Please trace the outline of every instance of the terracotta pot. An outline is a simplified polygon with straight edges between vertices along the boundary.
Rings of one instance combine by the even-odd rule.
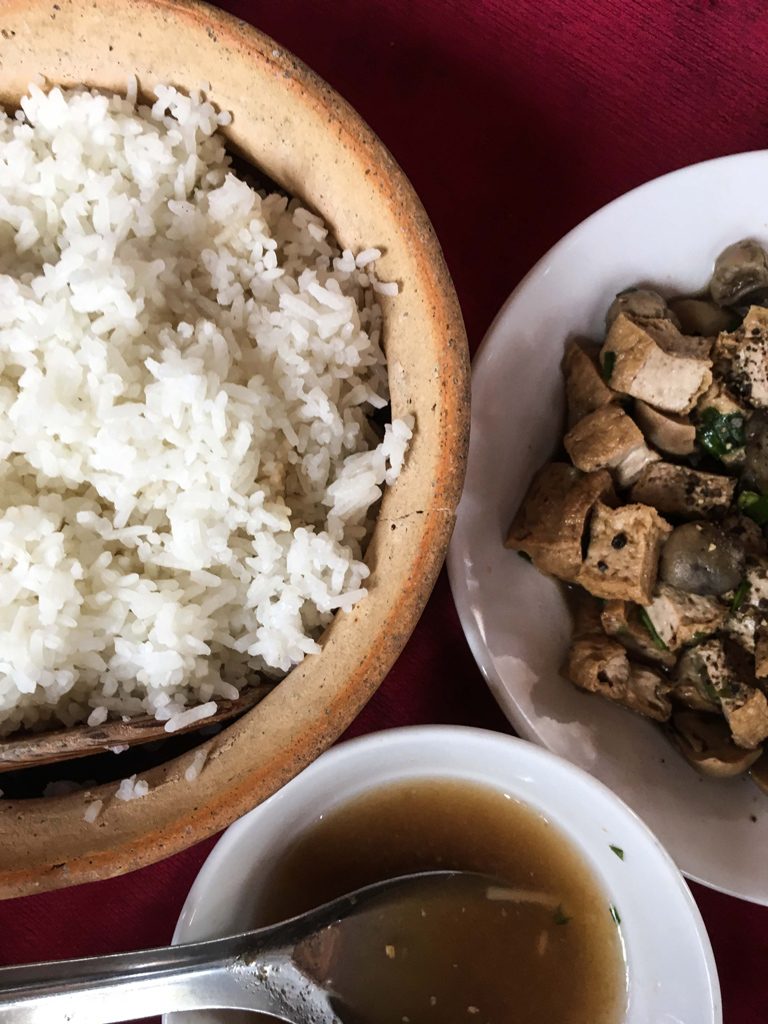
[[[433,230],[407,179],[376,136],[335,92],[277,43],[228,15],[188,0],[111,2],[4,0],[1,13],[0,101],[12,110],[36,74],[63,86],[81,84],[123,92],[128,75],[136,73],[143,91],[162,81],[188,89],[210,81],[210,99],[234,114],[227,135],[234,149],[320,212],[345,247],[381,247],[380,276],[400,282],[401,294],[385,306],[385,339],[394,415],[415,413],[417,429],[405,470],[385,497],[366,559],[372,570],[368,595],[351,613],[338,616],[324,636],[321,654],[306,658],[261,704],[206,744],[207,760],[195,783],[183,776],[194,754],[185,754],[145,773],[150,794],[128,803],[115,800],[115,782],[54,799],[0,800],[0,896],[7,897],[108,877],[154,862],[214,833],[274,792],[333,742],[368,700],[408,639],[428,598],[445,553],[462,484],[468,437],[468,354],[459,306]],[[102,798],[103,810],[94,825],[82,818],[88,801]]]

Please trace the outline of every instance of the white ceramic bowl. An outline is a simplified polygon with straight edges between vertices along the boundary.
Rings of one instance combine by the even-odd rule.
[[[203,866],[187,898],[174,935],[175,943],[225,935],[249,928],[261,897],[265,870],[320,815],[375,787],[415,778],[456,778],[483,784],[523,800],[559,828],[583,854],[606,893],[606,901],[619,908],[627,959],[629,1006],[624,1024],[719,1024],[722,1019],[718,984],[711,948],[699,913],[678,870],[653,835],[607,788],[560,758],[521,740],[479,730],[453,727],[414,727],[375,734],[334,747],[271,798],[228,829]],[[227,1015],[209,1013],[184,1017],[184,1024],[233,1019]],[[621,861],[610,849],[611,842],[621,846],[626,856]],[[165,1021],[182,1024],[181,1016],[170,1016]]]
[[[470,646],[495,696],[517,731],[589,771],[608,785],[647,822],[688,877],[731,894],[768,905],[768,799],[747,778],[726,781],[701,779],[651,723],[576,689],[559,677],[570,635],[570,621],[559,585],[502,547],[504,535],[536,469],[550,457],[560,437],[563,403],[561,360],[566,339],[580,333],[600,338],[606,310],[617,290],[647,282],[666,294],[697,291],[707,285],[715,257],[728,243],[750,236],[768,244],[768,151],[727,157],[690,167],[648,183],[608,205],[573,230],[540,261],[515,290],[495,320],[474,363],[470,456],[466,483],[448,559],[453,594]]]

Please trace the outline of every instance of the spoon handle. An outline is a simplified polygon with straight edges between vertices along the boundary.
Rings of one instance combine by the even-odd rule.
[[[285,1001],[263,972],[254,972],[237,958],[246,951],[242,936],[179,946],[89,958],[0,968],[0,1024],[109,1024],[152,1016],[166,1012],[213,1008],[261,1010],[285,1019]],[[290,957],[273,958],[273,983],[284,970],[291,971]]]

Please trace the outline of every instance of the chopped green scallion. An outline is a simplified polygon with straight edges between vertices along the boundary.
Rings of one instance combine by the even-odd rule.
[[[736,613],[743,603],[749,592],[750,585],[747,579],[744,579],[736,590],[731,605],[731,612]]]
[[[566,914],[563,909],[562,904],[559,904],[554,912],[553,918],[556,925],[566,925],[572,918]]]
[[[603,379],[607,382],[610,382],[616,362],[617,357],[616,353],[612,351],[608,351],[603,355],[602,360],[601,367]]]
[[[702,413],[698,424],[696,437],[700,446],[711,455],[720,460],[734,451],[743,447],[745,443],[745,423],[744,416],[740,413],[722,413],[714,407],[708,407]]]
[[[739,495],[737,501],[738,508],[746,515],[761,526],[768,524],[768,495],[761,495],[754,491],[744,490]]]
[[[668,646],[658,633],[649,616],[646,610],[643,606],[639,606],[639,617],[642,624],[648,633],[654,646],[661,651],[669,651]]]
[[[624,850],[616,845],[610,844],[610,848],[619,859],[624,860]]]

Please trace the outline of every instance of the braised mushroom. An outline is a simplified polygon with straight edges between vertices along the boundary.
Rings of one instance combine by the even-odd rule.
[[[646,445],[642,432],[621,407],[615,404],[604,405],[582,418],[563,438],[563,444],[574,465],[583,472],[592,472],[603,469],[611,469],[620,485],[625,486],[633,482],[647,465],[658,460],[659,456]]]
[[[670,319],[679,327],[679,322],[663,297],[657,292],[651,289],[631,287],[618,293],[608,309],[605,320],[606,328],[610,328],[613,323],[617,318],[622,313],[637,321],[652,319]]]
[[[675,680],[672,696],[677,705],[682,705],[691,710],[719,714],[720,708],[718,700],[707,675],[703,670],[703,662],[697,648],[693,647],[684,651],[678,661],[674,676]]]
[[[735,307],[753,305],[758,305],[768,298],[768,257],[764,249],[756,241],[745,239],[729,246],[717,257],[710,285],[710,294],[719,307]]]
[[[734,315],[719,307],[716,303],[704,299],[692,298],[681,298],[669,300],[669,307],[678,318],[681,331],[687,335],[713,337],[722,332],[731,330],[736,325]]]
[[[737,589],[744,575],[745,557],[744,550],[737,540],[725,534],[719,527],[707,522],[693,522],[681,525],[674,529],[666,541],[661,555],[659,573],[661,580],[681,590],[700,595],[719,595]]]
[[[764,556],[768,550],[765,538],[760,527],[754,520],[734,509],[727,514],[720,524],[724,532],[735,539],[744,549],[747,556],[757,558]]]
[[[670,698],[671,686],[668,680],[657,672],[645,666],[631,665],[625,696],[619,701],[628,709],[659,722],[665,722],[670,718],[672,707]]]
[[[634,408],[634,418],[649,442],[667,454],[678,456],[689,455],[695,451],[696,428],[687,418],[660,412],[641,400],[636,400]]]
[[[729,778],[737,776],[749,769],[761,757],[762,749],[746,750],[739,747],[732,741],[727,724],[719,716],[691,711],[679,711],[672,715],[670,733],[676,745],[688,762],[702,774],[718,778]]]

